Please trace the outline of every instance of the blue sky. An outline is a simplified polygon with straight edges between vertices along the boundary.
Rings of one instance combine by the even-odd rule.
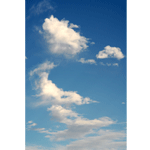
[[[85,149],[90,150],[109,149],[122,150],[126,149],[126,54],[126,1],[120,1],[116,0],[112,1],[84,1],[59,1],[61,0],[50,1],[46,0],[42,1],[30,1],[26,0],[26,86],[26,150],[68,150]]]

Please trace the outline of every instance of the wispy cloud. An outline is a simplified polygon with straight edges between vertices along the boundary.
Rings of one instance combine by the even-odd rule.
[[[48,11],[49,10],[53,10],[54,9],[52,5],[51,5],[49,0],[44,0],[38,3],[36,4],[38,5],[34,5],[30,8],[29,13],[30,11],[30,16],[33,15],[38,15]]]
[[[85,137],[85,135],[88,135],[92,133],[96,134],[98,133],[94,130],[99,128],[111,125],[116,123],[117,122],[112,120],[108,117],[104,117],[97,119],[90,120],[82,116],[75,112],[70,109],[67,109],[59,105],[54,105],[47,109],[47,110],[52,112],[50,114],[54,120],[56,120],[60,123],[66,124],[68,129],[63,130],[54,132],[49,131],[44,128],[35,128],[33,127],[29,129],[32,130],[33,130],[38,132],[48,134],[44,137],[51,139],[49,140],[58,141],[63,141],[69,139],[77,139]]]
[[[58,54],[62,54],[66,56],[72,56],[76,55],[76,54],[81,52],[82,50],[87,48],[88,39],[83,36],[81,36],[79,32],[77,32],[72,28],[78,28],[78,25],[70,24],[69,26],[69,21],[64,19],[60,21],[52,15],[51,16],[50,18],[46,18],[44,23],[43,24],[43,28],[45,32],[45,38],[46,38],[49,45],[49,50],[53,53]]]
[[[26,146],[25,150],[50,150],[42,146],[38,145],[26,145]]]
[[[127,135],[123,132],[115,132],[107,130],[101,130],[97,133],[99,134],[98,136],[94,136],[86,137],[80,140],[74,141],[72,142],[68,145],[67,146],[66,150],[80,150],[78,149],[83,150],[99,150],[101,149],[106,150],[110,149],[108,150],[125,150],[126,146],[126,142],[124,140],[126,136]]]
[[[86,118],[82,117],[82,116],[75,112],[70,109],[63,108],[62,106],[58,105],[53,105],[52,107],[48,108],[48,111],[51,111],[50,115],[51,115],[53,119],[57,120],[59,123],[63,123],[67,125],[68,129],[51,133],[51,136],[46,136],[46,137],[51,139],[49,140],[53,140],[60,141],[70,139],[76,139],[84,137],[84,136],[96,132],[92,129],[96,129],[101,127],[108,126],[112,124],[116,123],[116,122],[112,120],[108,117],[103,117],[98,119],[90,120]]]
[[[108,45],[109,46],[104,47],[104,50],[100,51],[99,52],[96,56],[98,59],[112,58],[123,59],[125,57],[121,51],[122,50],[118,47],[112,47]]]
[[[100,62],[99,64],[103,66],[117,66],[118,68],[119,64],[117,63],[106,63]]]
[[[65,91],[61,88],[59,88],[51,81],[53,80],[48,80],[49,72],[51,69],[55,67],[54,63],[51,63],[47,61],[47,62],[44,63],[39,65],[38,67],[31,71],[30,72],[30,76],[33,76],[34,74],[38,75],[38,78],[35,79],[35,82],[36,90],[39,91],[37,95],[35,95],[41,98],[41,100],[40,101],[36,103],[36,106],[44,105],[55,104],[64,104],[68,105],[73,103],[79,105],[92,103],[90,102],[97,102],[92,100],[88,97],[86,97],[84,98],[75,91]]]
[[[95,64],[96,66],[96,61],[93,59],[89,59],[85,60],[85,58],[82,58],[79,60],[76,61],[83,63],[84,65],[85,63],[88,64]]]

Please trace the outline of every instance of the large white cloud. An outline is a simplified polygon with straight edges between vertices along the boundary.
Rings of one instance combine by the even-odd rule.
[[[53,80],[48,80],[49,73],[49,69],[50,70],[55,67],[54,63],[51,63],[48,61],[44,63],[39,65],[38,67],[31,71],[30,72],[30,76],[33,76],[34,74],[38,75],[39,78],[35,80],[36,90],[38,90],[38,92],[37,96],[42,98],[40,100],[40,101],[36,103],[36,106],[42,105],[53,104],[69,104],[67,105],[74,103],[78,105],[87,104],[89,104],[91,102],[96,102],[87,97],[84,98],[75,91],[65,91],[62,89],[57,87],[52,81]]]
[[[123,59],[125,57],[121,51],[122,50],[118,47],[112,47],[108,45],[109,46],[104,47],[104,50],[100,51],[99,52],[96,56],[98,59],[111,58]]]
[[[99,129],[97,128],[108,126],[115,123],[116,122],[112,120],[108,117],[104,117],[97,119],[90,120],[86,118],[83,117],[77,113],[72,111],[71,109],[67,109],[62,107],[63,106],[57,105],[53,105],[52,107],[48,108],[48,111],[51,111],[51,117],[52,115],[53,119],[56,119],[59,123],[63,123],[67,125],[68,129],[67,129],[60,131],[49,133],[52,134],[45,137],[52,139],[50,140],[62,141],[60,140],[73,139],[77,139],[82,138],[86,135],[90,134],[91,133],[95,133],[94,129]]]
[[[46,18],[44,23],[43,24],[43,29],[44,29],[46,34],[45,36],[49,45],[49,50],[53,53],[59,54],[63,54],[67,56],[69,55],[70,57],[71,55],[73,56],[78,53],[82,51],[82,50],[87,48],[88,39],[83,36],[81,36],[79,32],[77,32],[72,28],[78,28],[78,26],[71,23],[69,26],[69,20],[62,20],[60,21],[52,15],[51,16],[50,18]]]

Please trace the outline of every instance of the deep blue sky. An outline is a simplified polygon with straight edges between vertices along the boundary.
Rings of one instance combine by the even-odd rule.
[[[75,91],[83,97],[88,97],[93,100],[100,102],[82,105],[75,105],[71,106],[71,109],[89,120],[97,119],[106,116],[117,122],[116,123],[104,128],[105,129],[121,132],[126,130],[126,1],[113,0],[98,0],[100,1],[81,0],[71,1],[67,0],[61,1],[62,0],[48,1],[53,8],[53,10],[48,9],[38,14],[30,10],[35,5],[35,9],[41,1],[32,1],[26,0],[26,77],[26,123],[31,120],[36,123],[38,127],[47,129],[51,128],[53,132],[67,129],[67,126],[54,120],[50,120],[49,112],[46,109],[52,105],[44,106],[32,107],[32,103],[40,99],[32,95],[37,94],[37,91],[33,89],[34,85],[34,79],[30,79],[29,71],[33,70],[46,61],[54,62],[58,66],[50,71],[48,78],[50,80],[65,91]],[[73,30],[80,32],[80,35],[89,38],[88,48],[71,58],[67,58],[62,55],[53,54],[49,50],[47,42],[43,35],[38,32],[38,30],[43,30],[42,28],[45,18],[50,18],[51,14],[60,21],[63,19],[67,20],[71,23],[78,25],[79,28]],[[26,145],[41,145],[50,148],[55,147],[52,143],[63,145],[69,144],[70,139],[61,142],[51,141],[42,134],[32,130],[26,130]],[[96,55],[108,45],[120,48],[122,53],[125,57],[119,60],[115,58],[97,59]],[[85,60],[92,59],[96,61],[97,65],[93,64],[83,64],[80,62],[76,62],[81,58],[85,58]],[[114,62],[118,64],[118,66],[113,66]],[[111,66],[105,65],[111,62]],[[95,42],[95,44],[90,44],[91,42]],[[104,65],[104,66],[100,64],[101,61]],[[59,125],[59,129],[55,127]]]

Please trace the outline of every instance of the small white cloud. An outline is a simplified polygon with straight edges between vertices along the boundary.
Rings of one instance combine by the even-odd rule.
[[[94,59],[90,59],[86,60],[84,58],[80,58],[82,59],[76,61],[80,62],[84,64],[85,63],[92,64],[96,64],[96,61]]]
[[[111,65],[115,66],[119,66],[119,64],[118,63],[114,63]]]
[[[33,122],[32,121],[28,121],[29,124]]]
[[[100,65],[106,66],[105,65],[103,62],[100,62]]]
[[[27,59],[26,55],[25,58],[26,59]]]
[[[28,123],[27,128],[29,130],[33,127],[37,125],[37,124],[32,121],[28,121],[27,125]]]
[[[122,102],[122,104],[125,104],[125,102]]]
[[[107,66],[111,66],[111,63],[106,63]]]
[[[91,42],[90,44],[94,45],[95,43],[96,42]]]
[[[58,54],[62,54],[66,56],[72,56],[76,55],[76,54],[81,52],[82,50],[87,48],[88,39],[83,36],[81,36],[79,32],[77,32],[71,28],[78,28],[78,26],[71,23],[69,27],[69,21],[67,20],[62,20],[60,21],[52,15],[51,16],[50,18],[46,18],[44,23],[43,24],[43,28],[45,32],[45,39],[46,37],[48,44],[49,42],[49,50],[53,53]]]
[[[123,59],[125,57],[121,51],[121,49],[117,47],[110,47],[109,45],[105,47],[104,50],[100,51],[99,52],[96,56],[98,59],[111,58]]]

